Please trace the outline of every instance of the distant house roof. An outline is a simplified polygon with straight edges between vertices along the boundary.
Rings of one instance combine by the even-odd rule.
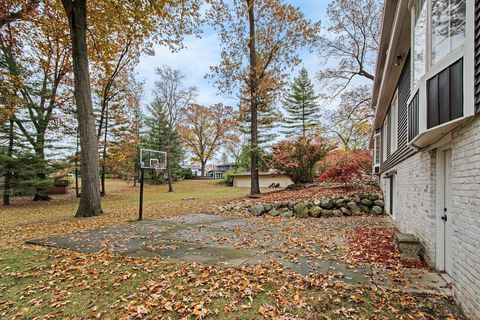
[[[284,174],[274,171],[270,171],[266,172],[259,172],[259,176],[269,176],[280,175],[284,176]],[[237,177],[244,176],[251,176],[251,172],[250,171],[246,171],[238,173],[230,175],[233,176],[239,176]]]

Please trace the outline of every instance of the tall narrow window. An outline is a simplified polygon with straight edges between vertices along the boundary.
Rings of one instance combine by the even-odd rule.
[[[431,27],[432,45],[432,65],[434,65],[450,53],[463,44],[465,36],[466,5],[465,0],[432,0],[432,23]]]
[[[425,0],[418,0],[416,4],[415,11],[415,22],[413,44],[413,86],[415,87],[419,80],[425,73],[426,57],[426,33],[427,23],[426,25],[427,12],[425,2]]]
[[[391,136],[390,134],[391,139],[390,143],[391,147],[391,152],[392,154],[397,150],[398,146],[398,90],[396,90],[393,98],[391,104],[391,129],[390,127]]]
[[[388,123],[388,113],[384,120],[383,127],[382,146],[382,153],[383,155],[382,158],[384,162],[387,159],[388,155],[387,151],[388,143],[389,132]]]
[[[374,139],[374,165],[376,166],[380,166],[381,160],[381,137],[379,133],[376,133]]]

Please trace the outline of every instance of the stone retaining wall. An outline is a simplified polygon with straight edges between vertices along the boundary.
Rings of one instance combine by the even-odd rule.
[[[384,213],[384,204],[383,195],[376,193],[371,194],[358,194],[331,198],[295,201],[263,202],[258,202],[251,204],[234,204],[224,207],[222,211],[244,210],[245,213],[251,214],[257,216],[268,215],[272,216],[305,218],[310,217],[320,217],[343,216],[360,215],[369,214],[380,215]]]

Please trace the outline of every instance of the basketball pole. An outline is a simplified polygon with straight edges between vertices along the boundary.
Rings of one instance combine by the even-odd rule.
[[[143,217],[143,199],[144,181],[144,170],[143,166],[141,166],[140,171],[140,190],[139,209],[139,214],[138,221],[142,221]]]

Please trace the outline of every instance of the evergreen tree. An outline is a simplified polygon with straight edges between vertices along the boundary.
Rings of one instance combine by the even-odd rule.
[[[181,162],[184,156],[184,152],[180,140],[180,136],[176,128],[170,128],[168,124],[167,117],[163,105],[158,100],[154,100],[147,108],[149,114],[145,118],[145,132],[142,138],[142,148],[146,148],[154,150],[165,151],[169,150],[169,160],[171,168],[172,180],[180,178],[179,173],[181,170]],[[150,176],[154,180],[161,183],[164,183],[164,176],[156,177],[146,172],[146,177]]]
[[[281,112],[274,106],[275,98],[271,92],[268,96],[258,100],[258,110],[257,121],[258,139],[259,153],[273,145],[278,134],[273,130],[282,118]],[[250,103],[248,98],[240,98],[243,103],[240,107],[240,123],[239,128],[240,132],[246,136],[248,144],[250,144],[250,137],[249,137],[251,121]]]
[[[310,130],[319,125],[319,106],[317,102],[318,97],[315,93],[314,87],[309,77],[306,69],[302,68],[297,78],[296,77],[291,85],[289,92],[284,95],[283,106],[287,114],[283,126],[285,130],[281,132],[290,137],[299,136],[306,137],[310,131]]]

